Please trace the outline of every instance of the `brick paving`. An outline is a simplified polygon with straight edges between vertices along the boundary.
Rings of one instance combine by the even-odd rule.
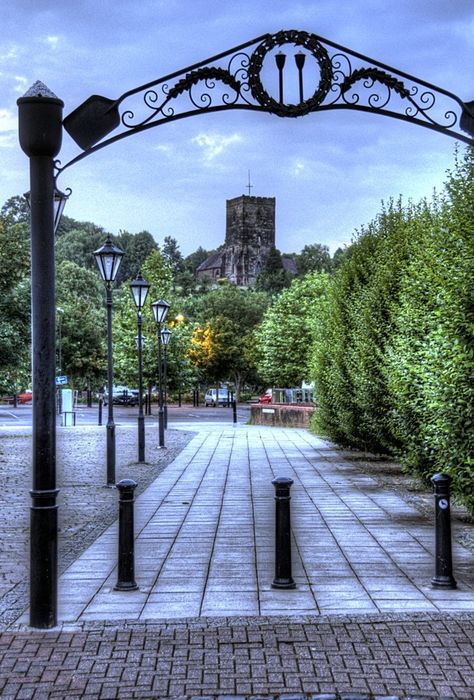
[[[86,623],[75,628],[50,631],[9,631],[0,635],[0,694],[5,699],[36,698],[82,698],[182,698],[188,696],[262,696],[285,694],[308,694],[352,698],[385,697],[462,698],[470,700],[474,697],[474,614],[442,615],[423,613],[416,616],[333,616],[297,618],[210,619],[126,624]]]

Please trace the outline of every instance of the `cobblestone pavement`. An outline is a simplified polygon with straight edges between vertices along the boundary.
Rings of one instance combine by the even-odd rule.
[[[454,698],[472,699],[474,695],[474,614],[436,615],[424,613],[412,616],[403,615],[306,618],[209,619],[126,624],[87,623],[73,628],[44,632],[4,632],[0,638],[0,692],[3,699],[35,698],[42,699],[182,698],[186,696],[255,696],[285,694],[316,694],[330,700],[340,697],[362,700],[369,697]]]

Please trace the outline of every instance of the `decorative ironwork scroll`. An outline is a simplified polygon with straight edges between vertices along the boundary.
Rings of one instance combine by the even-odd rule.
[[[314,112],[332,109],[349,109],[381,114],[417,124],[474,145],[474,102],[465,103],[452,93],[313,34],[301,31],[291,30],[262,36],[187,68],[126,92],[116,100],[93,95],[65,118],[64,127],[84,151],[58,171],[113,142],[132,134],[175,120],[198,114],[234,109],[242,109],[267,112],[280,117],[298,117]]]

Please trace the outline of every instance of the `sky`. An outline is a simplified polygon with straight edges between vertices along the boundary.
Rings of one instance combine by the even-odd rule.
[[[249,171],[252,196],[276,197],[276,245],[283,253],[299,252],[306,244],[327,244],[331,252],[350,243],[356,231],[371,221],[381,209],[381,202],[402,195],[405,201],[429,197],[443,186],[447,170],[454,166],[455,139],[396,119],[349,110],[328,110],[293,119],[255,111],[231,110],[169,122],[110,145],[67,169],[58,180],[59,189],[73,189],[64,213],[80,221],[91,221],[112,233],[149,231],[160,245],[166,235],[176,238],[184,256],[199,248],[213,249],[225,240],[225,200],[247,194]],[[351,0],[285,0],[139,0],[0,0],[3,10],[0,37],[0,203],[29,189],[28,160],[18,145],[16,101],[39,79],[65,102],[64,117],[92,94],[115,98],[133,88],[189,66],[266,33],[292,28],[315,34],[450,91],[466,102],[474,100],[474,3],[470,0]],[[59,158],[64,165],[81,151],[66,133]],[[273,85],[264,83],[269,93],[276,97]]]

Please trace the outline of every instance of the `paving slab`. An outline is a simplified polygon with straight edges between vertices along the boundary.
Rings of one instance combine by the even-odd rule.
[[[353,614],[458,611],[474,610],[474,555],[457,543],[452,546],[457,589],[448,591],[431,588],[430,582],[434,572],[434,524],[392,491],[380,487],[375,480],[359,473],[355,464],[342,460],[331,444],[301,429],[279,429],[245,425],[206,424],[158,478],[135,500],[135,575],[139,591],[113,591],[117,576],[118,525],[114,524],[66,570],[59,580],[59,621],[68,624],[115,618],[132,621],[140,621],[199,616],[210,617],[349,613]],[[296,590],[276,590],[271,587],[275,572],[275,505],[272,478],[286,476],[294,479],[291,494],[292,558]],[[18,622],[27,623],[27,613]]]

